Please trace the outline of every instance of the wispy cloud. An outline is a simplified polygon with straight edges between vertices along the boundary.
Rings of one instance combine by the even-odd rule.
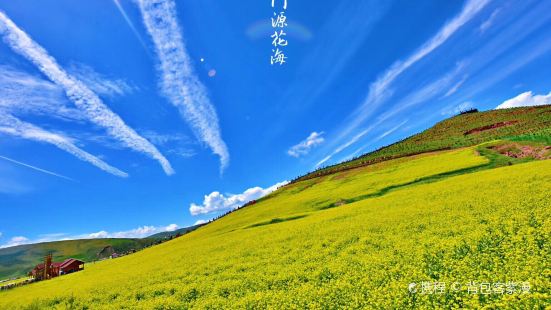
[[[70,102],[66,98],[62,89],[55,84],[40,77],[30,74],[9,66],[0,65],[0,113],[7,113],[18,116],[30,114],[45,117],[51,117],[71,121],[75,121],[79,122],[86,119],[85,115],[79,110],[69,106]]]
[[[217,191],[215,191],[205,196],[202,205],[198,205],[194,203],[191,204],[189,210],[191,214],[195,216],[203,214],[207,214],[222,211],[233,210],[248,202],[262,197],[274,191],[289,182],[285,181],[284,182],[280,182],[267,188],[256,187],[250,188],[239,194],[233,194],[225,195]]]
[[[502,109],[520,107],[532,106],[547,105],[551,104],[551,91],[546,95],[534,95],[532,91],[529,91],[522,93],[515,97],[507,100],[502,103],[495,108],[498,109]]]
[[[72,63],[68,70],[75,78],[81,81],[92,90],[96,93],[103,96],[112,97],[123,96],[131,93],[135,91],[136,87],[131,85],[125,80],[115,78],[111,78],[97,72],[91,67],[87,65],[76,63]]]
[[[339,148],[316,164],[315,168],[318,167],[329,160],[334,156],[358,141],[370,132],[376,127],[382,123],[387,118],[382,118],[374,124],[367,129],[361,132]],[[352,158],[364,150],[369,146],[381,140],[394,132],[404,125],[408,121],[407,119],[390,129],[384,132],[363,146],[359,148],[351,154],[342,159],[341,162]]]
[[[384,120],[380,119],[373,124],[368,127],[355,135],[353,137],[343,144],[339,146],[328,155],[321,160],[319,161],[315,164],[315,168],[319,167],[330,160],[334,156],[338,154],[352,145],[357,142],[372,131],[372,130]]]
[[[380,125],[385,122],[390,120],[394,117],[407,109],[411,108],[429,100],[440,94],[455,80],[460,73],[463,67],[462,63],[458,63],[453,70],[450,71],[438,78],[412,92],[405,95],[390,109],[378,117],[365,128],[334,149],[331,153],[315,164],[315,168],[319,167],[338,154],[364,138]]]
[[[35,42],[10,19],[2,12],[0,12],[0,33],[3,37],[4,41],[16,52],[30,61],[46,76],[53,82],[63,88],[67,97],[81,110],[87,115],[88,119],[97,125],[106,129],[108,133],[119,140],[130,148],[148,155],[159,162],[166,174],[173,174],[174,172],[168,160],[158,151],[154,145],[136,133],[133,129],[126,125],[121,118],[110,110],[94,92],[81,81],[68,74],[47,51]]]
[[[462,79],[456,82],[444,95],[444,97],[448,97],[457,92],[462,85],[464,84],[467,79],[467,75],[465,75]]]
[[[501,9],[497,8],[499,9],[494,10],[487,20],[486,20],[480,25],[479,30],[482,34],[483,33],[492,26],[494,22],[501,10]]]
[[[291,147],[287,152],[288,155],[297,158],[301,156],[306,155],[310,152],[311,149],[316,147],[322,144],[325,140],[323,136],[324,132],[312,132],[308,137],[299,143]]]
[[[145,26],[153,41],[159,60],[159,70],[161,74],[161,80],[162,92],[174,106],[178,108],[181,114],[190,125],[196,136],[210,147],[214,153],[220,157],[222,171],[228,166],[230,157],[226,145],[221,136],[217,114],[208,97],[206,88],[199,80],[194,71],[192,62],[186,50],[176,15],[175,4],[172,0],[139,0],[138,2]]]
[[[395,62],[386,72],[371,85],[367,100],[364,104],[364,106],[376,103],[387,93],[390,85],[397,77],[414,64],[428,55],[444,43],[458,30],[466,23],[472,19],[490,0],[469,0],[465,5],[460,13],[447,23],[430,39],[426,42],[415,52],[404,60]]]
[[[68,180],[72,181],[76,181],[73,179],[65,176],[51,171],[34,166],[25,163],[0,155],[0,158],[13,163],[32,169],[40,172],[54,176]]]
[[[144,136],[150,141],[154,144],[160,147],[167,153],[185,158],[189,158],[196,155],[195,146],[195,141],[191,139],[186,135],[181,133],[176,132],[168,133],[162,133],[151,130],[147,130],[139,132]]]
[[[347,2],[335,2],[332,8],[332,12],[325,21],[317,33],[322,34],[315,38],[316,43],[297,69],[296,82],[290,84],[280,100],[280,104],[291,103],[284,107],[286,113],[278,113],[285,120],[274,123],[286,124],[293,111],[306,109],[319,100],[319,98],[339,76],[339,75],[365,42],[376,27],[377,23],[384,17],[392,6],[392,1],[363,0],[356,3],[352,6]],[[303,79],[306,75],[309,79]],[[303,114],[298,114],[301,118]]]
[[[156,145],[162,146],[163,145],[167,145],[173,143],[177,143],[188,144],[192,143],[191,139],[186,135],[179,132],[162,133],[157,131],[151,130],[144,130],[139,132],[144,136],[150,141]]]
[[[52,144],[60,149],[65,151],[80,159],[89,163],[107,172],[120,177],[127,177],[128,174],[106,163],[97,157],[88,153],[76,146],[74,144],[70,139],[59,134],[47,131],[37,126],[22,121],[10,115],[0,115],[0,133],[7,134],[25,139]]]
[[[459,14],[446,23],[437,33],[417,49],[413,54],[409,55],[406,59],[397,61],[370,85],[368,94],[366,99],[355,111],[347,122],[347,126],[342,130],[339,136],[339,140],[356,130],[365,120],[369,118],[384,101],[389,98],[392,93],[390,86],[402,73],[446,42],[449,38],[486,6],[489,0],[469,0],[464,6]]]
[[[393,133],[400,128],[409,121],[407,119],[392,128],[386,131],[379,135],[376,139],[376,141],[378,141],[384,138]]]
[[[366,148],[381,140],[390,135],[400,128],[409,121],[407,119],[402,122],[386,131],[382,133],[373,140],[368,142],[367,144],[361,147],[351,154],[342,160],[343,161],[350,159],[364,151]]]

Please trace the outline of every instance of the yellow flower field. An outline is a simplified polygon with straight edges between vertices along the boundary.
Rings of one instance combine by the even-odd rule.
[[[478,307],[530,309],[551,306],[550,262],[551,160],[537,161],[436,179],[430,177],[488,164],[488,159],[477,154],[474,147],[395,160],[289,185],[256,203],[233,213],[182,237],[125,257],[88,265],[84,271],[0,293],[0,309],[57,309],[183,309],[187,308],[226,309],[244,308],[299,309],[371,308],[376,309],[431,308],[437,307],[456,308]],[[491,294],[469,292],[468,282],[481,284],[518,283],[515,292],[500,291],[494,286]],[[446,289],[429,293],[420,289],[427,283],[445,283]],[[454,283],[461,283],[462,287],[449,287]],[[413,282],[418,290],[408,289]]]

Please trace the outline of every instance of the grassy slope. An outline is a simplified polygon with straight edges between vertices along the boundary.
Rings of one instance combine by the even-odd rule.
[[[91,308],[187,307],[234,308],[246,307],[301,308],[336,307],[405,308],[413,306],[432,307],[439,305],[462,307],[515,305],[521,309],[548,305],[550,298],[549,268],[550,256],[549,240],[551,232],[548,215],[551,207],[551,160],[531,162],[455,176],[451,173],[432,182],[415,182],[447,173],[491,164],[498,161],[476,155],[474,147],[400,159],[292,184],[260,201],[180,238],[123,258],[89,265],[85,271],[0,293],[0,308],[87,306]],[[466,282],[471,280],[484,282],[529,281],[532,287],[530,294],[498,295],[469,295],[464,291],[439,295],[412,295],[407,292],[408,283],[425,281]]]
[[[399,157],[439,150],[470,146],[497,139],[515,139],[519,141],[539,141],[551,146],[551,105],[544,106],[496,110],[455,116],[438,123],[429,129],[399,142],[370,153],[365,154],[355,159],[324,168],[303,176],[298,180],[302,180],[322,175],[329,174],[351,168]],[[483,131],[482,132],[465,135],[469,130],[502,122],[517,122],[510,125]]]
[[[0,249],[0,279],[22,276],[43,260],[43,256],[52,252],[54,261],[61,261],[69,257],[89,261],[97,259],[96,254],[107,245],[111,245],[118,253],[123,252],[133,249],[140,249],[151,242],[150,240],[134,239],[87,239],[83,240],[71,240],[52,242],[33,244]]]

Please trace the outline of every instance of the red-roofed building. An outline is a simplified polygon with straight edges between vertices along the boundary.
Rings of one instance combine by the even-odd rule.
[[[69,258],[64,261],[64,262],[60,264],[59,269],[59,275],[66,274],[78,271],[84,269],[84,262],[80,260],[71,258]]]
[[[30,276],[37,280],[42,280],[46,278],[50,278],[78,271],[84,269],[84,262],[80,260],[72,258],[69,258],[62,262],[51,262],[50,267],[46,272],[45,269],[45,263],[41,263],[35,266],[35,268],[30,272]]]

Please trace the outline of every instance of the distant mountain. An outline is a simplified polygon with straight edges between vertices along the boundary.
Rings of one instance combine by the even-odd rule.
[[[190,227],[182,228],[174,231],[158,233],[142,239],[116,238],[69,240],[22,245],[0,249],[0,279],[23,276],[37,264],[41,262],[46,254],[53,253],[53,261],[62,261],[67,258],[75,258],[87,262],[109,257],[113,253],[125,253],[135,250],[139,250],[149,246],[171,238],[179,234],[182,235],[195,229],[201,225],[196,225]]]
[[[182,228],[172,231],[163,232],[151,235],[146,238],[148,239],[171,239],[169,238],[179,235],[177,234],[182,235],[192,231],[205,224],[200,224],[202,225],[196,225]]]

